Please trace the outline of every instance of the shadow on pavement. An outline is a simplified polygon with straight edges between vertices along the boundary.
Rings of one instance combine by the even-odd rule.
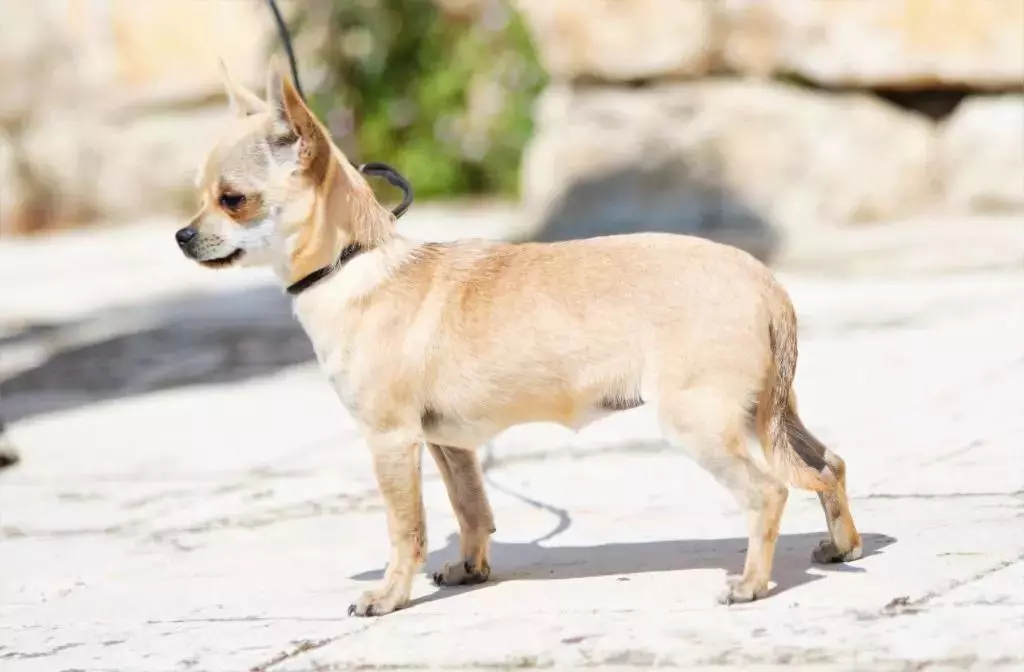
[[[462,588],[443,588],[432,594],[415,600],[416,604],[442,599],[503,581],[520,581],[553,580],[638,574],[699,569],[723,569],[729,574],[739,574],[742,569],[747,542],[745,538],[704,539],[606,544],[590,546],[569,546],[545,547],[536,542],[512,543],[493,541],[491,549],[492,581],[488,584]],[[806,572],[811,566],[826,571],[863,572],[856,564],[811,565],[811,550],[828,535],[824,533],[803,533],[779,536],[773,569],[774,595],[791,588],[822,579],[827,576]],[[429,552],[426,565],[429,572],[459,558],[459,535],[451,534],[444,548]],[[865,557],[876,554],[896,542],[895,538],[883,534],[870,533],[862,535]],[[361,581],[376,581],[383,578],[384,569],[361,572],[350,578]]]
[[[0,415],[9,423],[39,414],[73,409],[82,405],[192,385],[232,382],[270,374],[315,359],[308,339],[292,315],[287,297],[278,288],[269,286],[206,294],[180,295],[99,311],[82,320],[64,323],[31,325],[0,338],[0,359],[17,356],[18,351],[35,351],[43,354],[37,364],[24,367],[0,382]]]

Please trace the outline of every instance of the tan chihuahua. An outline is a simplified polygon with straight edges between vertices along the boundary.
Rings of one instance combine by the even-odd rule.
[[[553,422],[577,429],[609,413],[653,404],[666,438],[710,472],[749,515],[749,544],[742,576],[729,581],[723,603],[748,602],[768,593],[775,546],[789,485],[818,492],[830,535],[812,554],[819,563],[860,558],[863,547],[847,504],[844,461],[816,440],[799,421],[792,388],[797,356],[796,316],[788,296],[766,267],[742,250],[694,237],[646,232],[546,244],[467,240],[443,243],[417,242],[399,235],[396,223],[302,99],[285,70],[271,64],[265,101],[233,81],[223,68],[229,100],[238,118],[209,154],[198,176],[202,210],[175,237],[186,256],[205,266],[263,265],[272,267],[294,298],[294,311],[313,344],[320,365],[366,437],[385,504],[392,552],[382,586],[365,593],[348,611],[359,616],[384,615],[408,604],[412,582],[425,557],[427,543],[421,491],[421,447],[425,442],[442,475],[461,530],[461,557],[433,575],[438,586],[477,583],[490,577],[489,539],[495,528],[475,449],[507,428],[527,422]],[[757,434],[765,457],[746,450],[747,431]]]

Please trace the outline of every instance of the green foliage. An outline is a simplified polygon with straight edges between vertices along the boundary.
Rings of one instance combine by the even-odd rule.
[[[324,79],[309,93],[312,105],[344,147],[342,135],[353,132],[359,159],[390,162],[412,182],[418,196],[428,197],[494,193],[511,194],[516,191],[521,152],[532,131],[532,103],[545,82],[526,29],[516,12],[503,0],[480,0],[474,4],[477,10],[460,16],[443,12],[433,0],[313,0],[296,22],[297,37],[307,37],[303,31],[317,31],[315,62],[324,68]]]

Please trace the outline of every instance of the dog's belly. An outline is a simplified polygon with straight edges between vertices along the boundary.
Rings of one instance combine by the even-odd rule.
[[[474,449],[486,443],[506,429],[490,421],[484,420],[465,422],[453,422],[442,420],[424,429],[424,437],[426,441],[437,445],[448,446],[466,449]]]
[[[581,411],[571,418],[560,423],[567,428],[577,432],[594,423],[607,417],[612,411],[596,406],[590,408],[586,408]]]
[[[530,423],[546,422],[560,425],[576,432],[616,412],[628,410],[644,405],[643,401],[638,398],[633,399],[605,398],[596,403],[579,407],[568,413],[537,412],[533,414],[523,414],[509,415],[499,414],[494,417],[457,421],[442,416],[434,412],[423,416],[424,440],[435,444],[469,449],[473,449],[489,441],[499,434],[513,426]]]

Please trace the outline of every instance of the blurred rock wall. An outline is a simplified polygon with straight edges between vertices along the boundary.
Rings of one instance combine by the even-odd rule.
[[[522,173],[523,202],[538,224],[538,239],[560,239],[639,229],[654,229],[703,233],[737,242],[766,257],[779,238],[812,226],[858,224],[935,212],[1024,211],[1024,0],[514,0],[532,30],[540,56],[553,82],[537,103],[535,136],[525,152]]]
[[[218,70],[218,57],[223,57],[238,79],[261,90],[270,41],[276,38],[271,17],[262,0],[3,0],[0,4],[0,152],[0,234],[31,232],[97,221],[127,220],[153,213],[186,212],[194,208],[193,180],[200,158],[227,117]]]
[[[642,229],[681,231],[723,237],[767,256],[779,237],[824,224],[847,225],[932,213],[1024,212],[1024,0],[508,0],[524,15],[552,84],[536,103],[535,132],[522,157],[521,201],[541,240]],[[264,0],[6,0],[0,3],[0,217],[0,234],[37,231],[97,221],[133,220],[150,213],[187,213],[194,207],[193,178],[199,159],[227,118],[216,63],[223,56],[240,80],[262,91],[262,71],[277,37]],[[449,13],[472,15],[481,0],[437,0]],[[284,0],[287,13],[299,0]]]

